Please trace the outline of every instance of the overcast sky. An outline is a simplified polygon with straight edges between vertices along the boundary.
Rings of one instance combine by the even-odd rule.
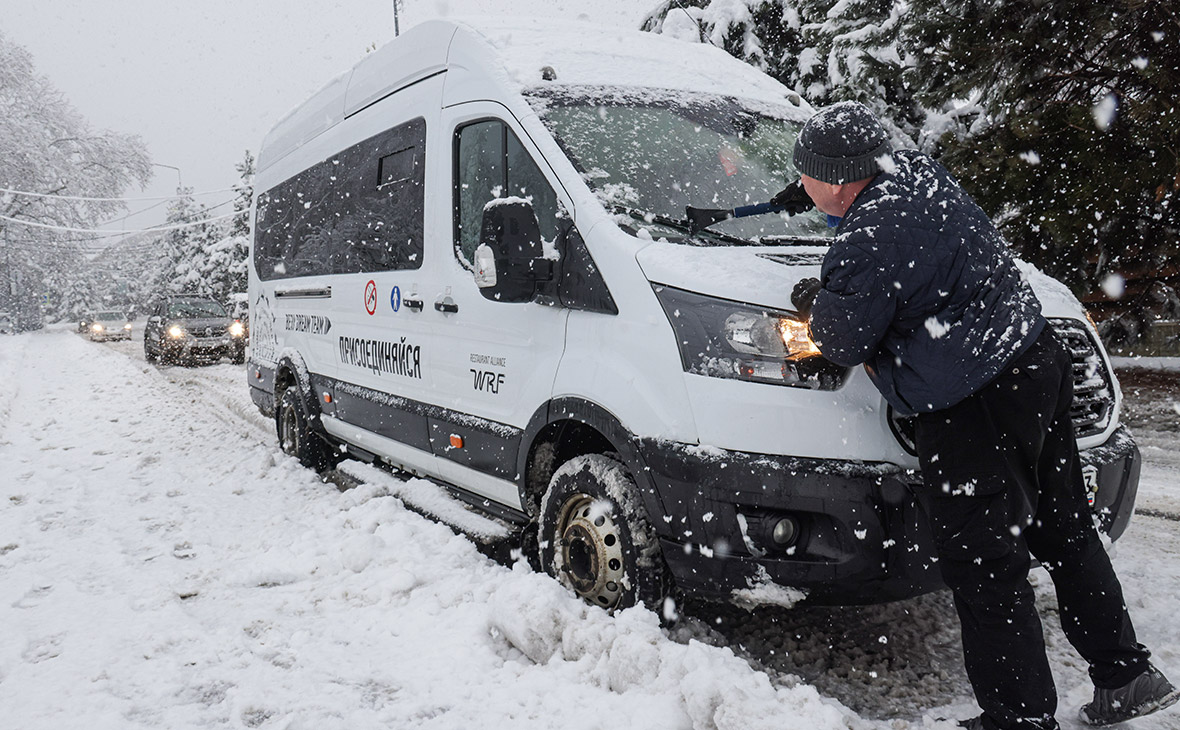
[[[382,45],[394,37],[392,0],[0,0],[0,31],[32,53],[37,70],[55,84],[94,127],[139,135],[146,142],[153,162],[178,168],[180,181],[199,192],[228,188],[237,181],[234,167],[247,149],[256,154],[262,138],[275,121],[332,77],[355,64],[372,44]],[[432,18],[481,14],[592,20],[635,28],[659,0],[403,0],[399,16],[401,29]],[[178,183],[178,171],[157,166],[155,178],[145,191],[127,191],[129,196],[173,195]],[[163,207],[159,206],[112,227],[133,228],[159,223]],[[233,193],[211,193],[198,198],[209,206],[231,199]],[[132,203],[132,212],[151,203]]]

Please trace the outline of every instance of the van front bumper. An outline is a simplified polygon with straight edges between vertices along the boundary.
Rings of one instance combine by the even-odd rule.
[[[661,540],[664,558],[678,586],[688,594],[713,599],[758,602],[761,596],[776,595],[775,586],[801,591],[810,603],[851,605],[882,602],[917,596],[943,587],[927,520],[914,495],[921,474],[891,465],[751,454],[652,441],[641,446],[665,514],[651,520]],[[1097,494],[1094,505],[1103,529],[1114,539],[1123,534],[1133,509],[1141,458],[1130,434],[1121,426],[1104,445],[1081,452],[1082,465],[1096,470]],[[798,539],[787,549],[774,547],[767,526],[788,517],[798,526]]]

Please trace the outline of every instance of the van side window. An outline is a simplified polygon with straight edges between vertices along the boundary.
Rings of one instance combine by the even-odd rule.
[[[261,280],[331,274],[360,273],[421,268],[423,253],[425,144],[426,120],[418,118],[362,141],[319,163],[258,196],[254,264]]]
[[[560,235],[561,209],[555,192],[512,130],[498,120],[485,120],[466,125],[456,131],[455,139],[456,169],[454,210],[456,255],[465,267],[470,268],[477,247],[484,207],[490,200],[506,197],[517,197],[530,199],[537,215],[542,236],[547,243],[554,244]]]

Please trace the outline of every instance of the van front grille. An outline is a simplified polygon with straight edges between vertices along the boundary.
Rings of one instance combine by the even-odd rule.
[[[1073,370],[1074,392],[1071,416],[1075,429],[1075,435],[1080,438],[1100,433],[1105,430],[1113,416],[1115,404],[1115,394],[1113,380],[1090,329],[1078,319],[1050,318],[1049,322],[1059,340],[1070,354]]]

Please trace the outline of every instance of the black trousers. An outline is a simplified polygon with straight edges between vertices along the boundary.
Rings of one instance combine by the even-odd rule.
[[[1086,499],[1069,408],[1073,392],[1072,363],[1047,326],[1037,340],[985,388],[951,408],[917,417],[917,442],[924,483],[919,499],[932,525],[942,577],[953,593],[962,628],[962,641],[967,672],[987,723],[1000,728],[1052,726],[1057,701],[1032,588],[1027,580],[1032,554],[1050,573],[1056,592],[1065,636],[1089,665],[1090,676],[1096,687],[1121,687],[1147,668],[1148,651],[1137,643],[1119,583],[1094,526]]]

